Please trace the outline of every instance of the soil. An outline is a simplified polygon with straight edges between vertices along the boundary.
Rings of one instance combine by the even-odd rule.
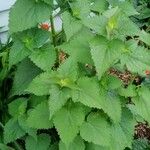
[[[138,138],[147,138],[150,142],[150,125],[149,127],[147,123],[138,123],[135,127],[135,133],[134,137],[137,139]]]

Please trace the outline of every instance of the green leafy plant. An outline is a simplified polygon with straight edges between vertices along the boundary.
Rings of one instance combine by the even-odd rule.
[[[2,125],[3,132],[0,149],[9,149],[7,146],[17,149],[38,150],[56,149],[65,150],[123,150],[127,148],[132,149],[132,145],[134,137],[134,132],[135,126],[139,120],[150,123],[150,103],[149,99],[150,95],[150,88],[149,84],[150,72],[150,34],[144,30],[141,30],[136,23],[131,20],[131,16],[140,15],[129,1],[107,0],[57,0],[55,4],[52,0],[17,0],[10,12],[9,21],[9,32],[12,38],[13,44],[10,50],[8,60],[8,71],[13,70],[13,82],[12,87],[8,92],[6,108],[7,115],[7,119],[3,120]],[[116,74],[112,74],[110,68],[123,72],[127,70],[133,75],[132,79],[126,84]],[[55,21],[55,17],[60,17],[62,20],[62,29],[56,32]],[[146,79],[142,82],[134,82],[137,76]],[[57,10],[58,14],[52,15]]]
[[[134,16],[135,23],[136,22],[139,26],[139,27],[143,28],[149,32],[150,30],[149,23],[150,25],[150,2],[147,0],[136,0],[138,1],[134,1],[135,8],[139,11],[137,12],[140,12],[140,15]]]

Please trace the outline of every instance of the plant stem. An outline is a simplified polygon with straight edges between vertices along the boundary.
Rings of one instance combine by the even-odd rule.
[[[51,14],[50,19],[51,27],[52,37],[53,43],[55,48],[57,61],[55,62],[59,62],[59,58],[58,49],[56,48],[57,44],[56,38],[57,40],[56,35],[57,37],[55,30],[54,22],[53,18],[54,18]]]
[[[51,28],[52,34],[52,38],[54,46],[56,46],[56,38],[55,33],[56,35],[55,30],[53,18],[52,14],[50,17]]]

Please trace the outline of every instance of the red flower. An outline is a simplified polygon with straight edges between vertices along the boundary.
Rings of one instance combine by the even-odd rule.
[[[146,75],[150,75],[150,70],[146,70],[145,73]]]
[[[40,28],[44,30],[47,30],[48,31],[50,27],[51,26],[47,23],[44,23],[40,25]]]

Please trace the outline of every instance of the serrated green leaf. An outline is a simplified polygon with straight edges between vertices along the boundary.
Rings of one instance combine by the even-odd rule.
[[[31,96],[28,101],[28,107],[30,108],[34,108],[35,107],[42,102],[47,100],[47,96],[39,96],[31,95]]]
[[[122,12],[123,11],[127,16],[139,15],[137,14],[139,14],[134,7],[131,2],[125,1],[120,1],[122,2],[118,2],[119,9],[120,7]]]
[[[150,46],[150,34],[146,32],[143,30],[142,30],[140,34],[139,39],[145,43]]]
[[[114,138],[111,142],[111,146],[113,146],[109,149],[114,150],[112,149],[119,150],[123,150],[127,145],[127,139],[120,125],[114,125],[112,128],[111,133]],[[119,138],[119,142],[118,144],[118,140]]]
[[[121,104],[120,99],[117,93],[113,90],[105,90],[104,87],[101,87],[100,90],[100,96],[99,98],[101,102],[101,107],[104,111],[104,112],[108,114],[108,115],[115,123],[120,121],[121,117]]]
[[[36,140],[37,138],[36,133],[37,135],[37,130],[32,128],[28,126],[27,121],[27,115],[25,114],[18,116],[18,121],[19,125],[27,134],[31,136]]]
[[[150,17],[150,9],[147,7],[142,6],[144,7],[138,11],[140,11],[140,15],[139,15],[135,17],[141,20],[142,19],[146,19]]]
[[[51,69],[55,62],[56,58],[56,52],[54,48],[54,47],[51,46],[53,45],[48,44],[44,46],[37,50],[33,52],[32,53],[29,57],[35,64],[37,66],[43,70],[46,71],[51,70]]]
[[[130,111],[126,109],[123,109],[121,122],[117,124],[113,124],[112,127],[111,131],[110,150],[122,150],[126,148],[124,147],[130,147],[131,149],[132,143],[134,132],[134,128],[136,123]]]
[[[134,36],[138,36],[140,32],[140,30],[138,26],[133,22],[132,21],[130,18],[125,15],[121,13],[119,17],[118,18],[118,23],[117,32],[114,33],[116,34],[115,37],[120,39],[125,40],[125,38],[128,36],[132,36],[130,37]]]
[[[118,79],[120,78],[113,75],[109,75],[111,74],[103,76],[100,82],[102,86],[103,86],[107,89],[110,90],[114,90],[118,89],[122,86],[122,82],[121,79]]]
[[[31,29],[33,30],[27,30],[23,32],[19,33],[21,32],[15,34],[14,36],[13,34],[13,39],[14,43],[10,51],[9,56],[9,67],[11,67],[11,66],[16,64],[21,61],[32,53],[33,50],[34,52],[34,48],[38,48],[40,47],[48,40],[49,36],[49,32],[36,28]]]
[[[90,55],[89,41],[91,40],[93,36],[90,31],[89,29],[85,28],[83,28],[77,35],[73,37],[73,39],[68,42],[63,44],[64,45],[59,46],[59,48],[70,56],[70,59],[73,59],[74,62],[80,62],[86,64],[93,64],[93,62]]]
[[[118,7],[113,7],[115,8],[111,8],[107,10],[103,13],[104,16],[110,19],[110,18],[114,16],[117,17],[115,15],[117,14],[119,10],[118,11]],[[108,1],[109,0],[107,0],[107,1]]]
[[[85,150],[85,145],[83,139],[79,136],[78,136],[73,140],[74,141],[70,143],[69,146],[66,146],[61,140],[59,143],[59,150]]]
[[[116,39],[126,40],[126,37],[129,36],[138,36],[140,31],[139,27],[133,22],[132,21],[128,16],[121,11],[120,10],[118,7],[114,7],[116,8],[109,9],[105,12],[104,13],[104,17],[105,15],[108,19],[107,31],[109,36],[115,38],[115,39],[118,38]]]
[[[51,121],[49,119],[49,112],[48,103],[46,102],[42,102],[42,103],[36,106],[33,110],[29,111],[29,116],[27,120],[27,122],[28,126],[36,129],[48,129],[52,127],[53,125]]]
[[[51,119],[55,113],[63,107],[67,101],[69,97],[69,89],[66,88],[62,89],[58,88],[60,87],[54,86],[50,89],[50,96],[48,104],[49,104],[50,118]]]
[[[130,41],[129,46],[127,48],[127,52],[126,52],[121,56],[120,60],[122,65],[126,65],[127,69],[132,72],[135,73],[137,73],[143,76],[145,75],[145,70],[150,70],[150,51],[149,53],[148,49],[144,48],[145,47],[137,46],[137,45],[133,47],[132,45],[132,41]]]
[[[125,88],[122,87],[118,90],[120,95],[126,97],[126,98],[129,97],[135,97],[137,94],[136,90],[136,86],[131,84],[129,85],[127,86],[129,87]]]
[[[89,142],[91,142],[95,144],[103,145],[104,146],[108,146],[110,141],[110,127],[106,119],[99,114],[93,113],[91,113],[88,117],[86,122],[83,123],[80,129],[80,134],[83,139]]]
[[[79,127],[80,127],[84,120],[85,114],[83,109],[80,105],[72,103],[73,104],[69,104],[69,103],[65,106],[67,107],[64,107],[55,114],[54,119],[54,123],[56,130],[57,128],[58,134],[59,134],[62,141],[64,143],[67,145],[69,145],[74,139],[77,135],[79,131]]]
[[[11,90],[11,94],[10,94],[11,96],[25,94],[28,92],[25,92],[25,90],[31,82],[33,79],[34,78],[41,72],[40,69],[35,66],[29,59],[25,59],[25,60],[21,62],[18,66],[17,71],[16,70],[14,80],[13,82],[13,86]]]
[[[132,150],[148,150],[149,148],[149,144],[147,139],[145,137],[144,139],[142,138],[140,139],[138,139],[134,140],[132,148],[134,149]]]
[[[12,47],[11,48],[9,55],[9,67],[11,67],[11,66],[16,64],[21,61],[28,56],[31,52],[31,51],[24,46],[21,42],[22,41],[15,41]]]
[[[124,44],[119,40],[115,39],[111,41],[106,41],[108,40],[103,37],[98,37],[94,38],[92,42],[90,44],[91,50],[91,54],[96,67],[97,72],[99,80],[101,78],[105,71],[107,71],[119,57],[120,56],[122,51],[124,47]]]
[[[106,10],[108,9],[109,3],[105,0],[99,0],[101,1],[97,0],[94,0],[92,6],[91,4],[91,9],[100,13],[102,13]]]
[[[42,22],[48,20],[51,13],[51,7],[42,2],[36,2],[32,0],[17,0],[17,1],[12,8],[10,12],[9,18],[9,23],[10,33],[12,33],[25,30],[35,26],[37,26],[37,24]]]
[[[101,35],[106,35],[106,30],[107,20],[108,20],[105,16],[99,15],[100,16],[94,15],[96,16],[90,16],[83,19],[82,20],[83,24],[90,29],[91,29],[95,32]]]
[[[76,60],[72,59],[73,58],[69,58],[67,59],[60,65],[58,69],[58,73],[64,78],[69,78],[73,81],[76,81],[78,77],[78,66]]]
[[[133,139],[134,137],[133,138],[134,133],[135,129],[134,131],[136,123],[136,122],[134,117],[130,110],[126,108],[123,108],[122,111],[122,116],[120,124],[122,128],[123,132],[124,132],[127,139],[127,147],[130,147],[131,149]]]
[[[29,136],[27,137],[25,141],[26,143],[25,142],[26,150],[47,150],[49,148],[50,142],[50,137],[46,134],[41,134],[39,135],[38,136],[36,141],[33,137]]]
[[[106,147],[98,145],[92,143],[88,143],[86,146],[86,150],[110,150],[109,147]]]
[[[18,116],[24,114],[26,112],[27,104],[27,99],[23,98],[19,98],[15,100],[8,104],[8,110],[10,115],[13,116]]]
[[[85,78],[80,78],[77,83],[77,84],[79,88],[79,90],[74,90],[73,93],[72,97],[74,102],[78,101],[82,103],[87,106],[101,109],[102,107],[101,108],[101,103],[99,87],[97,80],[95,79],[84,77]]]
[[[110,75],[108,77],[108,88],[113,89],[111,90],[116,89],[117,89],[121,87],[122,83],[121,79],[118,78],[114,76]]]
[[[107,75],[105,76],[101,79],[100,86],[100,94],[101,106],[104,112],[107,113],[110,118],[116,123],[120,121],[121,117],[121,105],[120,98],[117,91],[116,90],[120,89],[122,84],[120,79],[117,78],[111,75]]]
[[[150,106],[150,102],[149,100],[150,94],[150,90],[148,88],[143,86],[140,90],[140,92],[139,90],[140,95],[132,99],[132,100],[134,104],[135,105],[129,105],[129,107],[134,114],[137,114],[144,118],[146,121],[150,122],[150,116],[149,118],[150,114],[150,108],[149,110]]]
[[[13,118],[11,119],[5,124],[4,129],[4,143],[6,143],[6,144],[16,140],[16,139],[20,138],[26,134],[24,130],[19,126],[17,119]]]
[[[29,29],[29,38],[28,36],[29,40],[31,37],[33,40],[33,46],[34,48],[38,48],[42,46],[48,41],[50,37],[48,36],[50,36],[48,31],[37,28],[33,28],[35,29],[31,29],[31,32]]]
[[[81,22],[82,21],[78,20],[72,16],[71,15],[69,12],[64,12],[62,15],[63,22],[63,26],[67,39],[68,42],[70,38],[74,35],[81,30],[82,26]]]
[[[49,32],[45,30],[43,30],[39,28],[35,27],[36,28],[29,29],[24,31],[20,33],[21,32],[13,34],[13,36],[12,36],[14,41],[18,41],[22,42],[22,46],[23,45],[27,48],[32,51],[36,48],[39,48],[45,44],[49,39]]]
[[[95,75],[95,68],[94,67],[90,65],[86,65],[81,63],[78,63],[78,68],[79,72],[78,76],[81,77],[88,76],[86,77],[91,77]]]
[[[49,91],[51,87],[51,85],[58,82],[60,80],[54,75],[56,74],[46,73],[47,72],[40,74],[40,75],[33,79],[33,80],[26,90],[27,91],[34,94],[38,96],[49,95]]]
[[[83,19],[81,18],[87,17],[90,13],[90,1],[88,0],[80,1],[82,0],[75,0],[77,1],[72,1],[74,2],[70,4],[72,11],[74,16]]]

